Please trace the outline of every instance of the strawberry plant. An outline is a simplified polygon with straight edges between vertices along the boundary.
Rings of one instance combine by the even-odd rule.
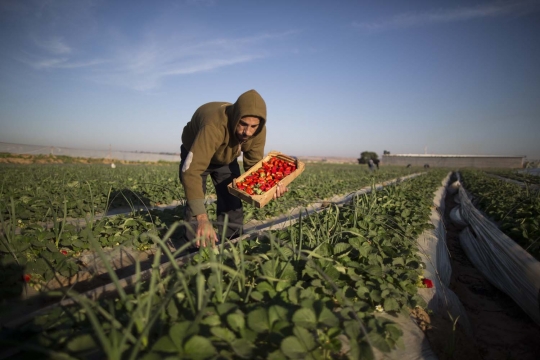
[[[90,250],[89,235],[93,236],[101,246],[108,248],[126,246],[145,251],[153,246],[147,234],[163,234],[171,224],[182,219],[182,207],[161,211],[147,211],[102,218],[97,217],[106,204],[113,206],[120,197],[133,204],[147,201],[137,194],[137,199],[128,197],[129,193],[149,194],[152,188],[166,190],[177,185],[175,175],[177,168],[169,166],[144,167],[138,166],[120,167],[112,173],[110,168],[97,165],[61,165],[63,166],[6,167],[4,183],[10,185],[0,189],[0,226],[3,230],[0,234],[0,257],[9,263],[21,260],[20,266],[29,270],[37,283],[50,281],[60,269],[63,276],[70,276],[79,270],[80,255]],[[407,170],[396,168],[385,168],[375,174],[370,174],[363,168],[355,165],[311,164],[282,198],[267,205],[266,209],[258,209],[245,204],[245,222],[255,219],[263,219],[285,213],[291,208],[337,195],[343,195],[358,188],[406,174]],[[282,170],[283,176],[295,170],[273,160],[260,169],[272,174],[275,166],[275,175]],[[215,220],[216,205],[211,203],[208,208],[210,219]],[[126,186],[127,181],[131,190],[117,191],[115,196],[111,189]],[[57,257],[53,259],[42,258],[57,252],[67,258]],[[20,280],[19,274],[14,273],[10,278]],[[149,174],[157,181],[151,184]],[[15,181],[15,176],[22,181]],[[85,218],[72,219],[81,216]]]
[[[535,175],[524,172],[520,172],[515,170],[507,170],[495,169],[493,170],[489,170],[488,173],[497,175],[506,178],[518,181],[527,184],[540,185],[540,176]]]
[[[473,195],[473,203],[493,220],[503,232],[515,241],[533,256],[540,261],[540,192],[530,190],[521,186],[490,177],[483,172],[475,170],[462,170],[461,174],[464,187]]]
[[[344,359],[349,358],[374,358],[373,349],[388,353],[401,342],[403,331],[390,320],[375,315],[380,312],[408,314],[409,309],[423,304],[416,290],[422,270],[415,239],[428,226],[432,195],[446,173],[432,171],[426,175],[374,193],[357,197],[348,206],[328,208],[325,212],[304,217],[296,225],[226,246],[223,242],[215,252],[205,247],[189,262],[179,265],[162,240],[154,235],[149,235],[171,261],[171,270],[161,275],[156,271],[146,282],[136,281],[130,295],[120,288],[117,298],[94,302],[71,292],[67,294],[76,300],[78,305],[45,314],[26,325],[1,335],[12,345],[25,338],[23,350],[29,352],[45,352],[59,356],[154,359],[168,357],[208,359],[213,358],[293,359],[298,358]],[[168,238],[175,228],[174,224],[163,238]],[[153,266],[159,266],[159,251]],[[91,235],[88,241],[96,241]]]

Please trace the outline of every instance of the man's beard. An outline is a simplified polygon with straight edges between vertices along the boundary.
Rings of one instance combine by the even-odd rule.
[[[249,141],[250,136],[245,136],[245,137],[241,135],[237,135],[237,139],[238,139],[240,143],[243,143],[247,141],[248,139]]]

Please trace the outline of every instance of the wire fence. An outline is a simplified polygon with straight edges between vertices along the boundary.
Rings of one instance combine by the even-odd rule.
[[[104,150],[79,149],[66,147],[48,146],[17,144],[0,142],[0,152],[16,154],[39,155],[50,155],[87,158],[110,159],[128,161],[155,162],[159,161],[180,162],[180,154],[135,152],[122,151]]]

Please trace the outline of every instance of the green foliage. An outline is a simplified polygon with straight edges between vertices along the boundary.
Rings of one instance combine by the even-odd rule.
[[[26,347],[20,348],[28,353],[40,348],[62,356],[119,359],[139,359],[179,358],[202,359],[220,358],[233,359],[322,359],[373,358],[372,346],[387,353],[398,345],[404,332],[392,321],[376,316],[378,307],[383,306],[386,312],[395,315],[421,304],[416,293],[416,283],[422,271],[415,239],[427,228],[433,194],[445,173],[436,171],[374,193],[357,197],[349,204],[342,207],[329,207],[325,212],[312,214],[290,227],[234,243],[215,251],[203,249],[192,259],[181,264],[175,262],[165,243],[156,236],[150,236],[171,261],[171,267],[166,273],[153,272],[150,278],[136,282],[132,294],[121,293],[117,299],[105,299],[95,303],[73,293],[67,294],[77,300],[78,305],[46,313],[19,329],[1,334],[2,338],[11,344],[24,337]],[[120,225],[126,228],[138,223],[136,218],[128,218]],[[159,253],[153,267],[159,267]]]
[[[484,172],[476,170],[462,170],[461,174],[464,187],[473,195],[475,205],[492,219],[502,231],[537,259],[540,260],[540,191],[531,189],[488,176]]]
[[[370,159],[374,160],[378,159],[378,154],[375,152],[368,151],[364,151],[360,154],[360,158],[358,160],[359,164],[367,164]]]

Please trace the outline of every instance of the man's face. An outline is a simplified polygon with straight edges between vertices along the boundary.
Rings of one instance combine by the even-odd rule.
[[[260,118],[247,116],[240,119],[239,123],[237,124],[236,131],[236,136],[239,141],[243,143],[249,139],[255,133],[258,128],[260,124]]]

